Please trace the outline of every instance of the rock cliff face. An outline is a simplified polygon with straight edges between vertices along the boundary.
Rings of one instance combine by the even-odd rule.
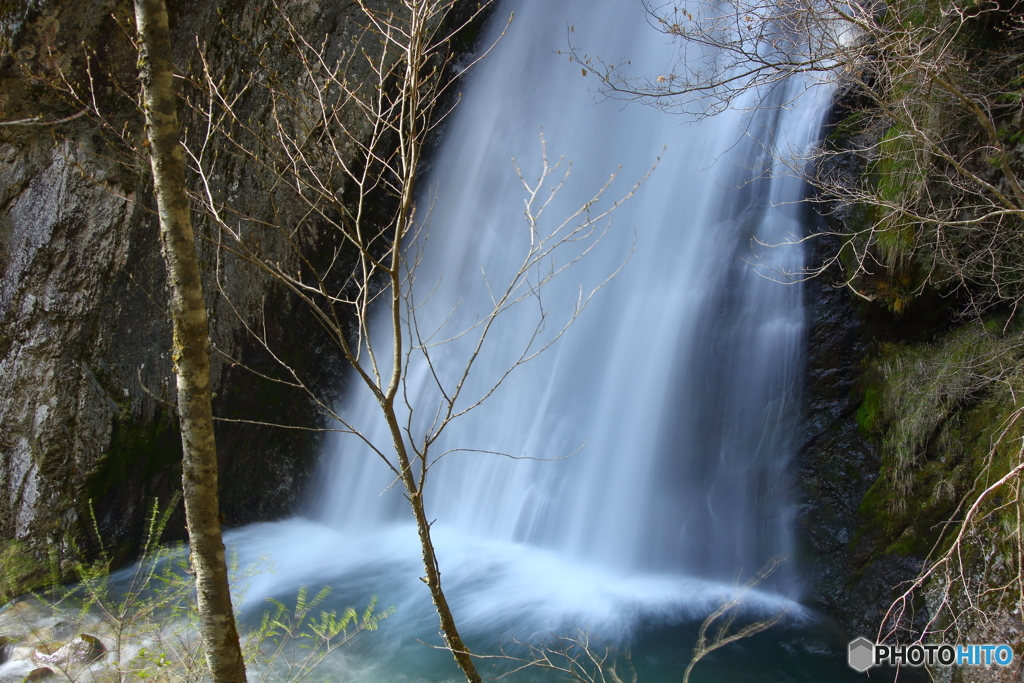
[[[1008,643],[1017,653],[1024,644],[1024,628],[1019,617],[1018,518],[1004,511],[1019,506],[1016,489],[1002,492],[980,509],[950,564],[940,562],[953,543],[949,520],[959,521],[983,488],[1019,463],[1020,427],[1015,427],[1020,358],[1019,325],[1011,326],[1007,310],[977,319],[955,316],[956,294],[923,287],[898,310],[879,297],[874,301],[857,300],[843,284],[844,276],[838,264],[807,284],[810,332],[803,445],[795,464],[800,500],[800,553],[812,590],[807,601],[835,617],[854,636],[874,637],[888,614],[885,632],[907,643],[922,636],[927,642]],[[838,154],[827,157],[817,172],[849,187],[864,182],[867,164],[862,150],[875,149],[883,130],[851,132],[829,138]],[[843,239],[865,223],[864,207],[831,204],[825,231],[814,240],[813,266],[839,253]],[[1017,662],[1007,669],[937,668],[929,672],[936,681],[1017,681],[1024,670]],[[901,430],[914,429],[918,452],[903,491],[893,486],[894,452]],[[904,604],[897,628],[891,619],[893,603],[926,571],[930,572]],[[839,98],[835,114],[840,123],[844,113],[864,107],[851,90]],[[863,277],[855,283],[861,293],[874,284]],[[874,276],[883,283],[890,274],[884,271]]]
[[[883,463],[877,436],[864,429],[865,379],[871,363],[877,360],[879,343],[933,333],[931,323],[945,311],[937,306],[925,324],[911,309],[903,319],[876,303],[855,297],[845,283],[847,275],[835,259],[847,237],[864,221],[863,208],[819,197],[822,216],[818,217],[810,257],[811,268],[833,263],[824,273],[808,281],[806,289],[809,326],[802,447],[795,460],[799,506],[798,518],[801,562],[806,568],[810,592],[805,600],[837,619],[852,635],[874,638],[894,601],[922,569],[927,548],[910,547],[902,552],[890,552],[887,532],[865,508],[866,495],[879,478]],[[847,115],[866,106],[852,87],[839,92],[826,133],[835,153],[822,157],[816,173],[830,182],[853,187],[863,182],[867,162],[859,151],[876,145],[881,131],[840,132]],[[927,618],[927,609],[916,613],[914,628],[922,628]]]
[[[920,558],[874,554],[869,523],[859,512],[865,494],[878,477],[881,461],[877,448],[860,429],[856,415],[862,399],[858,386],[871,342],[869,329],[862,317],[864,307],[855,302],[838,273],[831,271],[808,283],[808,310],[810,321],[802,447],[795,461],[799,496],[798,533],[802,545],[800,563],[807,568],[808,582],[812,589],[807,601],[837,619],[854,636],[874,636],[901,583],[915,578],[921,566]],[[814,259],[819,263],[837,252],[837,238],[822,237],[814,242]]]
[[[146,173],[119,143],[141,140],[141,120],[125,95],[133,93],[136,56],[130,41],[131,3],[117,0],[25,0],[0,5],[0,121],[28,121],[0,127],[0,344],[0,539],[22,538],[38,549],[54,544],[63,556],[97,544],[90,517],[93,508],[104,545],[125,557],[134,550],[153,496],[167,503],[180,484],[180,445],[175,423],[165,276]],[[213,359],[214,411],[218,417],[318,427],[321,418],[307,397],[260,378],[246,367],[270,374],[280,371],[242,325],[240,319],[265,321],[268,338],[328,399],[338,390],[343,366],[339,354],[311,315],[268,279],[214,246],[210,224],[197,220],[213,342],[220,354]],[[228,526],[273,517],[296,509],[320,437],[314,432],[221,422],[218,427],[223,509]],[[228,80],[240,78],[248,66],[239,41],[259,44],[268,39],[262,18],[272,11],[273,2],[204,1],[169,4],[178,67],[194,63],[200,44]],[[307,34],[343,44],[353,41],[349,4],[314,1],[291,3],[291,18]],[[268,202],[249,170],[227,167],[240,208],[253,216],[266,215]],[[306,245],[310,259],[325,258],[334,250],[331,234]],[[71,87],[109,114],[104,125],[75,101]],[[267,256],[286,262],[291,256],[266,245]],[[182,535],[182,516],[175,515],[168,533]],[[258,101],[251,103],[251,116],[263,115]],[[196,123],[185,112],[184,127]]]

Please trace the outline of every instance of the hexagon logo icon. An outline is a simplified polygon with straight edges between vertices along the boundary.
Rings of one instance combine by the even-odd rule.
[[[864,637],[860,637],[849,643],[848,656],[848,660],[849,666],[859,672],[863,672],[874,665],[874,644]]]

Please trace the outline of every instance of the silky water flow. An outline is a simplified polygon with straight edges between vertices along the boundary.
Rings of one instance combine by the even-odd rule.
[[[514,9],[514,22],[494,50],[472,73],[419,197],[420,216],[429,215],[424,257],[415,275],[420,327],[429,331],[448,321],[438,339],[473,324],[490,309],[489,289],[500,288],[519,265],[530,239],[523,213],[524,192],[511,158],[531,183],[540,174],[542,130],[550,162],[572,172],[539,226],[543,233],[589,200],[614,172],[618,176],[592,213],[621,197],[662,157],[648,181],[614,213],[601,241],[540,292],[548,313],[540,343],[562,326],[577,300],[619,270],[553,347],[513,372],[481,406],[451,425],[433,452],[451,451],[430,472],[425,492],[446,593],[463,634],[473,648],[494,653],[511,639],[585,631],[596,640],[644,652],[642,680],[678,680],[690,655],[697,623],[772,558],[792,556],[792,499],[787,472],[797,430],[805,323],[801,286],[785,277],[801,269],[805,184],[779,158],[798,163],[817,136],[832,90],[793,79],[696,125],[646,106],[601,98],[594,75],[566,54],[569,40],[608,61],[630,60],[633,72],[654,76],[672,67],[673,48],[647,24],[641,3],[620,0],[522,1],[503,2],[494,13],[491,42]],[[450,657],[418,641],[440,645],[409,508],[391,472],[356,437],[338,436],[324,455],[319,486],[304,518],[247,527],[228,534],[243,566],[265,555],[275,571],[250,578],[244,613],[258,613],[266,596],[287,600],[301,586],[333,586],[339,601],[359,607],[373,594],[397,611],[334,674],[358,669],[357,680],[453,680],[459,677]],[[787,622],[755,647],[754,660],[706,665],[715,680],[823,680],[847,676],[838,635],[832,642],[798,604],[798,573],[790,559],[756,593],[749,605],[755,615],[788,610]],[[492,330],[466,388],[467,401],[482,394],[513,361],[538,321],[538,302],[532,300],[510,310]],[[385,449],[391,443],[375,402],[354,377],[342,408],[345,418]],[[412,363],[407,388],[420,434],[433,417],[438,397],[425,362]],[[473,335],[433,349],[434,367],[447,382],[465,365]]]

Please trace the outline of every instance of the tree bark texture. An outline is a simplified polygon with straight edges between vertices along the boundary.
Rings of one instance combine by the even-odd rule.
[[[173,329],[173,358],[177,380],[177,397],[183,448],[183,493],[196,586],[201,635],[212,679],[218,683],[245,683],[246,675],[232,607],[220,521],[217,462],[211,405],[208,325],[201,278],[190,217],[190,203],[186,189],[184,155],[180,140],[168,18],[164,0],[135,0],[136,23],[140,40],[140,74],[144,90],[144,104],[160,226],[162,250],[167,268]]]

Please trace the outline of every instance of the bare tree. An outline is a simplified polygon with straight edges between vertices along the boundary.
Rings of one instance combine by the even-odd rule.
[[[601,79],[604,93],[611,97],[636,101],[676,114],[683,113],[701,118],[719,113],[733,104],[738,97],[754,90],[764,92],[791,76],[801,74],[830,81],[836,70],[858,63],[869,50],[866,43],[852,40],[872,22],[870,12],[861,5],[825,0],[730,0],[720,3],[684,2],[655,2],[643,0],[652,28],[666,36],[675,45],[677,57],[663,74],[634,74],[629,61],[608,62],[596,55],[583,54],[570,43],[571,55]]]
[[[689,683],[690,676],[697,663],[711,652],[734,642],[751,637],[771,628],[780,622],[786,613],[785,609],[765,618],[752,621],[737,628],[733,628],[737,618],[742,613],[742,609],[749,599],[749,593],[775,571],[782,562],[782,558],[772,558],[763,568],[743,585],[737,587],[736,592],[721,603],[719,607],[705,618],[701,625],[691,659],[684,673],[683,683]],[[707,632],[713,628],[714,632],[710,639]]]
[[[157,199],[163,255],[167,266],[173,333],[173,358],[177,381],[177,404],[183,448],[183,488],[202,639],[211,676],[216,682],[237,683],[247,680],[233,612],[220,519],[216,450],[211,402],[209,335],[202,283],[190,216],[191,206],[186,187],[186,168],[179,130],[168,18],[164,0],[136,0],[135,7],[140,46],[141,77],[155,193]]]
[[[851,141],[865,169],[865,182],[857,184],[833,172],[832,157],[850,152],[825,145],[789,165],[820,190],[819,198],[867,208],[842,238],[847,284],[862,296],[887,303],[899,310],[913,294],[932,284],[956,292],[965,299],[965,311],[975,315],[994,305],[1017,307],[1024,297],[1024,257],[1015,238],[1024,210],[1020,162],[1022,88],[1017,67],[1024,27],[1019,17],[995,4],[962,6],[950,2],[924,8],[919,3],[903,1],[885,3],[824,0],[730,0],[724,3],[644,2],[653,27],[675,42],[679,59],[662,75],[632,74],[628,63],[609,63],[574,49],[572,55],[600,77],[606,94],[700,117],[717,113],[752,91],[765,96],[781,81],[796,76],[808,85],[837,82],[851,105],[839,136]],[[916,270],[904,292],[872,285],[873,279],[893,270]],[[837,257],[803,276],[812,276],[838,262]],[[755,97],[745,106],[762,106],[766,100]]]
[[[344,47],[303,34],[283,3],[267,21],[267,32],[278,40],[246,48],[260,68],[233,86],[203,58],[189,102],[202,123],[188,141],[191,163],[201,181],[197,196],[218,235],[218,248],[267,273],[313,311],[358,379],[379,406],[389,434],[383,442],[374,440],[366,425],[353,424],[287,362],[281,349],[274,349],[258,323],[240,317],[280,366],[282,373],[266,378],[305,393],[340,432],[356,436],[381,460],[404,490],[418,533],[425,583],[432,597],[444,642],[469,682],[481,680],[445,595],[425,503],[429,471],[449,451],[437,453],[437,442],[453,423],[484,403],[514,370],[551,346],[578,316],[596,290],[581,291],[570,312],[556,324],[550,320],[541,295],[546,286],[591,250],[601,237],[610,213],[636,190],[636,185],[617,201],[598,206],[615,175],[582,206],[559,221],[542,218],[570,173],[560,162],[550,164],[542,141],[542,169],[534,181],[515,168],[525,193],[522,260],[505,281],[484,275],[491,302],[466,329],[424,329],[420,317],[424,298],[415,282],[427,232],[427,212],[416,212],[423,149],[453,107],[452,82],[471,65],[454,66],[452,42],[482,10],[457,18],[455,0],[402,0],[395,11],[357,0],[360,22]],[[536,325],[509,365],[499,370],[484,390],[471,389],[467,379],[482,373],[480,361],[496,321],[509,310],[533,302],[537,311]],[[231,202],[231,189],[220,182],[225,149],[235,163],[266,182],[261,187],[274,211],[270,219],[244,215]],[[425,368],[436,391],[436,404],[416,405],[410,397],[407,382],[412,367]],[[453,374],[437,368],[437,349],[455,340],[466,350]],[[284,83],[268,65],[292,59],[303,76]],[[272,240],[292,252],[289,263],[267,257],[262,246]],[[330,244],[325,258],[318,260],[307,255],[309,244]],[[255,102],[270,114],[264,121],[250,115]],[[415,426],[420,415],[426,415],[427,428]]]
[[[498,658],[512,663],[512,668],[499,678],[511,676],[528,669],[537,668],[555,672],[579,683],[631,683],[638,683],[638,675],[633,665],[629,651],[622,652],[612,646],[596,643],[588,631],[577,626],[575,635],[554,635],[548,638],[540,638],[533,642],[526,643],[512,639],[513,645],[520,649],[520,653],[504,651]]]

